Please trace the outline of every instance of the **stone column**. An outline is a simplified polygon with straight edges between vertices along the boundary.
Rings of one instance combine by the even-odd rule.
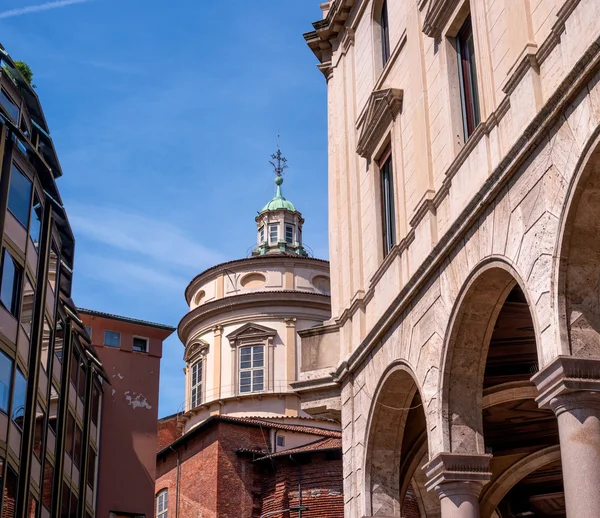
[[[541,408],[551,408],[556,414],[558,422],[567,516],[573,517],[600,518],[600,359],[592,359],[560,356],[532,378],[538,389],[539,395],[536,400]]]
[[[424,467],[428,480],[426,486],[427,490],[435,490],[441,500],[441,518],[480,518],[479,497],[482,487],[491,479],[490,465],[491,455],[479,454],[440,453]]]

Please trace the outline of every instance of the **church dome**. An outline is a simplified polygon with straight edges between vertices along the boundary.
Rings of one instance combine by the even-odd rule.
[[[283,182],[283,178],[279,176],[275,180],[277,187],[276,193],[273,199],[264,206],[260,213],[266,212],[268,211],[287,210],[292,212],[296,212],[296,209],[292,202],[288,200],[282,195],[281,190],[281,185]]]

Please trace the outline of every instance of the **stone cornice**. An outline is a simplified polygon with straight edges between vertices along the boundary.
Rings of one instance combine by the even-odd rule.
[[[559,85],[556,90],[525,129],[518,139],[454,222],[440,238],[429,254],[401,290],[396,298],[373,326],[365,338],[349,357],[348,361],[338,367],[336,377],[341,381],[365,359],[372,348],[401,314],[413,298],[468,230],[517,171],[520,166],[545,137],[548,131],[562,115],[564,109],[579,92],[581,87],[592,79],[600,63],[600,38],[597,38],[590,46]],[[464,162],[466,158],[462,150],[454,161]],[[441,203],[439,191],[434,199],[436,206]],[[502,105],[509,102],[507,97],[496,111],[500,110]],[[453,163],[450,167],[454,173],[458,170]],[[373,292],[372,286],[367,293]],[[505,104],[502,110],[508,110]]]
[[[600,396],[600,358],[581,358],[569,356],[558,356],[542,370],[533,376],[532,380],[538,389],[539,395],[536,399],[540,407],[556,407],[555,400],[559,397],[579,392],[584,393],[597,392],[596,402]],[[572,407],[577,405],[576,400],[569,403]]]
[[[372,92],[368,102],[366,111],[356,124],[360,129],[359,139],[357,145],[357,153],[364,158],[371,158],[376,146],[385,132],[389,127],[401,110],[402,106],[403,90],[394,88],[389,88]]]
[[[442,31],[443,29],[450,19],[451,15],[459,4],[459,0],[431,0],[429,6],[428,10],[423,20],[423,25],[422,30],[426,35],[436,39],[441,37]]]
[[[280,290],[278,291],[261,291],[249,292],[213,300],[202,305],[189,312],[183,317],[178,326],[178,336],[184,345],[190,340],[190,334],[200,323],[204,322],[214,326],[214,320],[211,324],[211,319],[218,319],[222,325],[232,311],[247,310],[255,312],[258,308],[269,307],[277,307],[283,317],[287,316],[300,318],[310,311],[317,313],[330,313],[330,297],[323,294],[299,291]],[[252,318],[252,314],[245,314],[245,321]]]

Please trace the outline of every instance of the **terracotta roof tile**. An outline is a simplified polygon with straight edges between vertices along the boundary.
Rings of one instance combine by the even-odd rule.
[[[328,450],[341,449],[342,445],[342,441],[341,438],[324,438],[299,447],[277,452],[276,453],[268,454],[256,459],[256,461],[274,458],[282,456],[287,456],[295,454],[313,452]]]

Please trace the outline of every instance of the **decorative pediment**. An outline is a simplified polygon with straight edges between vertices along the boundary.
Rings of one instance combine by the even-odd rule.
[[[205,356],[208,352],[209,344],[203,340],[199,339],[195,339],[188,347],[187,345],[184,355],[184,361],[187,363],[191,363],[202,356]]]
[[[459,0],[430,0],[428,9],[423,21],[423,26],[422,31],[426,35],[437,39],[441,37],[442,30],[447,23],[459,3]]]
[[[246,342],[255,340],[262,341],[272,338],[277,334],[276,330],[257,324],[249,323],[242,326],[235,331],[227,335],[227,338],[232,346],[234,346],[240,342]]]
[[[364,158],[371,158],[377,145],[382,137],[401,110],[403,94],[403,90],[394,88],[377,90],[372,93],[368,102],[365,113],[360,124],[361,128],[357,148],[357,153]]]

